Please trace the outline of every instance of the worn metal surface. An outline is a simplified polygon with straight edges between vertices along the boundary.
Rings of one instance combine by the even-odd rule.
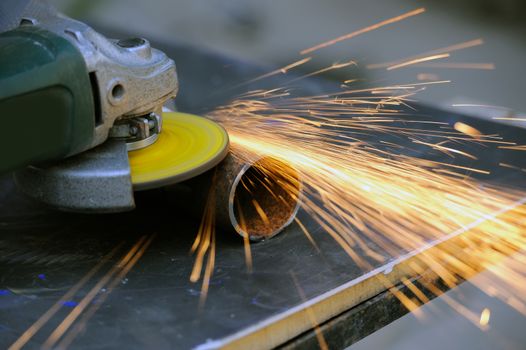
[[[252,273],[246,272],[243,245],[238,236],[223,230],[218,231],[216,266],[205,308],[199,309],[200,285],[188,281],[194,258],[188,254],[200,222],[184,214],[162,199],[159,191],[141,193],[136,197],[137,209],[131,213],[102,216],[90,216],[60,213],[40,207],[17,194],[10,177],[0,180],[0,346],[4,347],[12,343],[110,251],[121,243],[115,256],[70,299],[61,301],[60,309],[27,343],[34,348],[41,345],[105,273],[141,236],[154,237],[152,243],[132,270],[126,275],[104,300],[102,296],[110,292],[104,289],[88,306],[97,305],[98,309],[72,343],[73,348],[153,348],[160,349],[227,346],[233,344],[243,348],[263,348],[281,344],[313,327],[305,313],[308,307],[316,308],[318,321],[325,321],[383,291],[384,286],[374,283],[374,276],[380,274],[395,279],[398,254],[388,265],[377,265],[372,271],[362,271],[331,238],[299,212],[321,250],[313,248],[298,226],[293,225],[274,238],[252,246],[254,269]],[[178,61],[182,89],[177,107],[184,112],[201,113],[214,106],[223,103],[241,91],[227,88],[267,71],[229,59],[169,43],[158,46]],[[502,150],[489,146],[482,152],[478,149],[466,149],[480,158],[469,165],[493,169],[491,175],[480,176],[481,183],[488,181],[502,182],[518,188],[526,188],[526,173],[497,166],[501,162],[526,167],[523,153]],[[464,121],[486,133],[499,133],[510,139],[525,140],[526,132],[507,127],[417,105],[419,114],[450,123]],[[302,85],[303,90],[315,93],[331,89],[332,85],[316,80]],[[299,294],[291,275],[297,279],[305,295],[306,301]],[[276,87],[280,80],[273,79],[258,86]],[[378,322],[374,328],[391,321],[391,316],[370,322]],[[443,154],[427,154],[428,158],[444,161]],[[421,155],[423,150],[413,147],[412,155]]]

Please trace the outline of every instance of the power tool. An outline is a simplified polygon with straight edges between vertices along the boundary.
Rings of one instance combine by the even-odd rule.
[[[227,133],[221,126],[203,117],[167,111],[163,106],[175,97],[179,88],[175,63],[162,52],[151,47],[145,38],[133,38],[118,40],[108,39],[83,23],[62,15],[44,1],[6,0],[0,7],[0,110],[3,134],[0,140],[0,174],[13,171],[17,185],[23,192],[44,203],[61,209],[82,212],[116,212],[134,209],[134,191],[154,188],[182,181],[198,175],[217,165],[227,155],[229,142]]]

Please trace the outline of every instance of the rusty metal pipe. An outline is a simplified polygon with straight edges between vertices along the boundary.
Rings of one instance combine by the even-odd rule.
[[[201,217],[203,213],[205,204],[209,197],[210,189],[215,201],[215,211],[216,223],[220,228],[233,229],[242,236],[248,236],[253,241],[258,241],[269,238],[279,233],[293,221],[298,210],[301,190],[301,180],[299,174],[292,166],[273,158],[264,156],[249,162],[241,160],[229,154],[224,161],[214,169],[193,179],[166,188],[169,194],[170,201],[175,201],[178,207],[197,216]]]

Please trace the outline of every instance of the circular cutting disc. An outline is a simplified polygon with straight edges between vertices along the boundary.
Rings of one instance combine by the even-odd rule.
[[[179,182],[201,174],[215,166],[227,155],[229,142],[228,135],[222,127],[209,119],[193,115],[175,112],[163,113],[162,130],[156,142],[148,147],[128,152],[131,171],[132,184],[135,190],[145,190]]]

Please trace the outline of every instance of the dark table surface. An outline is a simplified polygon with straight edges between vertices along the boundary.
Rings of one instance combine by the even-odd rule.
[[[367,272],[360,269],[333,240],[300,212],[320,248],[319,253],[295,224],[282,234],[270,240],[253,245],[254,271],[247,273],[242,241],[229,231],[218,232],[216,266],[205,307],[199,310],[200,284],[190,283],[189,278],[194,259],[189,253],[200,220],[186,216],[154,193],[137,196],[137,210],[128,213],[107,215],[85,215],[62,213],[38,205],[25,198],[17,192],[10,175],[0,177],[0,348],[11,344],[113,249],[115,253],[73,297],[62,301],[59,309],[28,342],[28,348],[38,348],[82,299],[111,268],[141,237],[152,238],[151,244],[137,263],[112,290],[102,288],[88,306],[97,305],[98,310],[86,320],[85,329],[77,335],[72,344],[73,348],[157,348],[192,348],[214,340],[221,339],[282,313],[303,302],[291,275],[296,277],[307,299],[311,299],[353,280]],[[244,90],[256,87],[276,87],[281,77],[235,90],[224,88],[252,78],[268,70],[193,48],[158,42],[159,47],[176,60],[180,76],[181,90],[177,100],[178,109],[185,112],[202,113],[229,100]],[[479,181],[501,181],[519,187],[526,187],[526,174],[497,166],[500,161],[526,166],[522,153],[488,148],[480,156],[477,166],[495,170]],[[483,132],[501,134],[510,139],[526,141],[526,133],[518,129],[419,106],[418,111],[435,119],[452,123],[460,120],[468,122]],[[302,83],[300,88],[309,93],[325,92],[334,85],[317,79]]]

